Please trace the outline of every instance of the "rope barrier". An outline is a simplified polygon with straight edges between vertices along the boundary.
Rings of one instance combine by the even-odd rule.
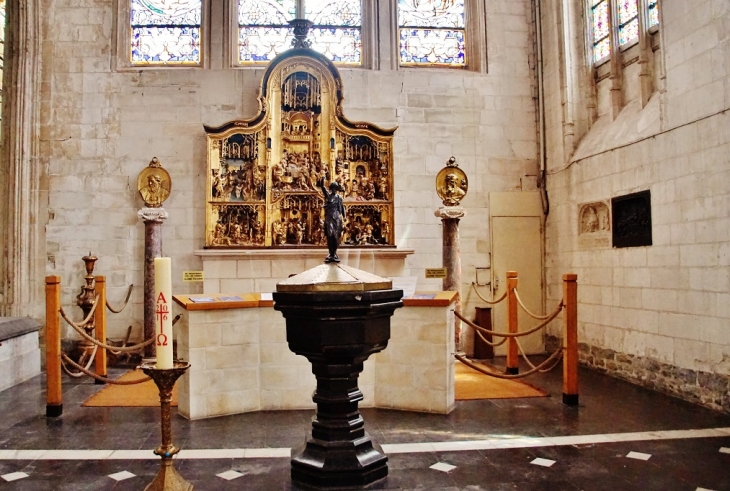
[[[562,302],[556,311],[552,313],[550,317],[530,330],[516,333],[503,333],[492,331],[477,325],[462,316],[458,311],[454,311],[455,315],[461,320],[471,327],[478,331],[480,331],[485,334],[489,334],[494,336],[509,337],[515,338],[531,334],[543,328],[559,314],[563,307]]]
[[[62,357],[61,363],[63,371],[68,375],[73,378],[81,378],[85,373],[81,372],[74,373],[69,370],[65,364]],[[85,369],[88,370],[93,362],[97,351],[97,346],[94,346],[92,352],[86,365]],[[82,359],[88,353],[84,352]],[[80,367],[82,365],[76,365]]]
[[[106,306],[111,312],[116,313],[121,313],[127,305],[129,300],[130,299],[133,288],[133,284],[130,284],[129,287],[126,297],[122,306],[122,307],[117,310],[111,307],[107,299],[106,303]]]
[[[500,346],[505,343],[508,339],[509,338],[505,337],[501,341],[497,343],[489,341],[485,338],[479,330],[475,330],[475,331],[480,338],[487,344],[494,347]]]
[[[99,297],[98,293],[95,297],[94,303],[89,313],[85,319],[78,325],[68,318],[64,312],[63,307],[59,307],[60,313],[65,320],[71,325],[75,327],[82,326],[88,323],[93,316],[95,312],[98,302]]]
[[[109,345],[102,342],[89,335],[81,328],[67,318],[61,307],[60,312],[63,318],[85,339],[100,347],[101,347],[110,351],[125,352],[131,352],[136,351],[153,343],[155,338],[150,338],[142,343],[128,347],[118,347]]]
[[[518,303],[525,312],[531,317],[538,320],[544,320],[550,317],[551,314],[543,315],[537,315],[533,313],[525,306],[520,297],[516,288],[514,291],[516,299],[517,299]],[[563,305],[563,301],[561,298],[558,308],[561,308]]]
[[[543,369],[543,367],[557,359],[552,367],[548,371],[554,369],[562,358],[563,352],[563,348],[560,348],[552,354],[542,363],[535,368],[527,372],[520,374],[511,375],[496,373],[482,368],[469,361],[465,356],[458,353],[454,353],[455,358],[469,367],[486,375],[501,379],[517,379],[524,378]]]
[[[151,378],[147,376],[137,380],[129,381],[120,381],[99,376],[92,372],[82,367],[74,362],[64,353],[62,353],[62,359],[66,361],[79,370],[85,374],[93,378],[102,382],[114,385],[133,385],[142,383],[151,380]]]
[[[128,328],[127,332],[123,341],[122,342],[121,346],[122,348],[126,347],[132,332],[132,328],[131,324]],[[110,352],[116,356],[120,355],[122,353],[121,351],[117,351],[109,350]]]
[[[490,301],[483,297],[480,293],[476,288],[476,283],[472,281],[472,286],[475,292],[480,299],[484,302],[488,304],[493,305],[497,304],[504,300],[507,296],[507,291],[505,291],[503,295],[497,300]]]
[[[520,343],[519,339],[515,339],[515,340],[523,358],[530,367],[537,370],[541,373],[546,373],[552,371],[558,364],[557,360],[554,365],[547,369],[541,369],[537,367],[530,361]],[[562,360],[562,355],[561,358]]]

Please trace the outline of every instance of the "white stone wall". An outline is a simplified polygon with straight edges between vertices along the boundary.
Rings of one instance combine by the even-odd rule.
[[[188,419],[198,419],[261,410],[305,409],[316,407],[311,399],[317,383],[310,362],[303,356],[296,355],[290,350],[286,340],[286,322],[281,313],[269,307],[209,310],[184,310],[176,304],[174,312],[184,314],[174,329],[178,356],[191,363],[191,368],[179,381],[179,412]],[[385,349],[368,358],[358,379],[358,387],[364,395],[359,407],[375,407],[447,414],[454,408],[454,302],[447,305],[433,306],[409,306],[397,309],[391,320],[391,336]]]
[[[562,121],[556,99],[549,102],[548,179],[551,207],[546,229],[547,251],[548,303],[561,297],[560,276],[567,271],[578,273],[579,295],[579,341],[620,353],[651,359],[684,369],[730,375],[730,179],[730,119],[726,113],[730,106],[730,3],[723,1],[663,0],[659,49],[654,55],[653,66],[656,91],[644,109],[639,103],[638,67],[628,66],[623,75],[625,107],[614,122],[608,115],[608,85],[601,81],[597,86],[598,119],[579,144],[572,159],[563,156],[561,134]],[[646,189],[651,190],[653,246],[620,249],[581,247],[578,240],[578,204],[600,201]],[[557,46],[547,46],[546,55],[550,73],[560,68]],[[586,106],[596,101],[584,90],[581,101]]]
[[[62,276],[64,305],[69,312],[83,280],[82,256],[90,251],[99,256],[96,272],[107,276],[109,303],[120,303],[130,282],[137,286],[129,306],[122,314],[109,316],[111,337],[122,337],[128,325],[134,325],[134,337],[140,337],[142,318],[142,272],[144,227],[135,214],[142,205],[135,188],[137,175],[155,155],[173,177],[172,193],[164,208],[171,214],[163,227],[163,252],[173,258],[174,293],[199,292],[202,285],[182,283],[182,270],[201,270],[201,260],[192,254],[204,244],[205,156],[204,124],[215,125],[234,119],[251,117],[257,111],[256,92],[264,69],[225,68],[222,59],[211,59],[211,69],[156,69],[116,71],[114,39],[115,2],[111,0],[56,0],[43,6],[43,64],[40,124],[40,164],[44,171],[43,185],[48,187],[48,216],[36,217],[45,227],[46,273]],[[452,154],[469,176],[470,191],[463,203],[469,213],[461,223],[463,277],[467,286],[488,251],[487,192],[519,189],[523,175],[536,173],[536,142],[533,45],[530,4],[527,0],[488,0],[486,6],[488,58],[486,73],[449,69],[341,69],[345,96],[345,115],[352,120],[370,121],[386,127],[399,126],[395,139],[396,239],[400,247],[416,249],[407,262],[408,273],[423,278],[423,268],[441,266],[441,224],[432,212],[440,205],[434,189],[435,175]],[[419,289],[440,290],[440,281],[419,279]]]

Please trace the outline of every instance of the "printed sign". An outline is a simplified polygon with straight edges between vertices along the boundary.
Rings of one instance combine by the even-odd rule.
[[[425,277],[428,279],[441,279],[446,278],[447,274],[447,268],[427,268],[425,271]]]
[[[200,282],[204,281],[204,275],[203,271],[183,271],[183,282]]]

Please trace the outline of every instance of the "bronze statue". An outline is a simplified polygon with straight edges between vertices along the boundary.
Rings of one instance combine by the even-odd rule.
[[[329,186],[329,192],[324,185],[324,181],[320,181],[320,187],[324,195],[325,200],[324,205],[325,216],[324,225],[324,232],[326,237],[329,254],[324,263],[341,262],[336,252],[339,244],[343,229],[343,218],[345,215],[345,209],[341,197],[337,192],[343,190],[341,186],[336,181],[332,181]]]

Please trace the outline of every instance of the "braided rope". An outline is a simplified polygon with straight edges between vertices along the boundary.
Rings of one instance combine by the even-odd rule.
[[[472,286],[475,292],[480,299],[484,302],[491,305],[494,305],[499,303],[505,299],[507,295],[507,291],[505,291],[503,295],[497,300],[491,300],[493,301],[488,300],[482,296],[476,287],[476,283],[472,281]]]
[[[82,367],[74,362],[64,353],[62,353],[62,362],[64,359],[68,362],[73,366],[85,374],[93,378],[102,382],[114,385],[133,385],[142,383],[151,380],[151,378],[147,376],[140,379],[129,381],[120,381],[100,376]]]
[[[60,311],[63,318],[85,339],[100,347],[101,347],[110,351],[123,352],[134,352],[153,343],[155,338],[151,338],[141,343],[133,346],[123,347],[112,346],[102,342],[89,335],[81,328],[67,318],[61,307]]]
[[[494,347],[500,346],[506,342],[508,338],[504,337],[500,342],[492,342],[487,340],[479,330],[476,330],[477,335],[487,344]]]
[[[524,311],[531,317],[538,320],[544,320],[550,317],[551,314],[541,315],[537,315],[533,313],[525,306],[520,297],[516,288],[514,291],[516,299],[517,299],[518,303]],[[558,311],[564,306],[562,298],[558,306]]]
[[[563,348],[560,348],[552,354],[542,363],[535,368],[521,374],[511,375],[496,373],[480,367],[471,362],[463,355],[456,353],[454,353],[455,358],[469,367],[486,375],[501,379],[517,379],[524,378],[541,370],[550,363],[555,360],[555,362],[551,368],[546,371],[554,369],[562,358],[563,352]]]
[[[62,363],[62,368],[66,374],[73,378],[81,378],[85,373],[81,372],[74,373],[69,370],[62,357],[61,361]],[[97,346],[94,346],[90,357],[86,365],[85,369],[88,370],[93,362],[97,351]],[[87,353],[83,352],[82,358]],[[64,356],[68,357],[64,353]],[[82,365],[76,365],[80,367]]]
[[[121,313],[127,305],[129,300],[130,299],[133,288],[133,284],[130,284],[129,287],[126,297],[123,304],[121,308],[117,309],[114,309],[109,303],[107,299],[106,303],[106,306],[111,312],[116,313]]]
[[[553,313],[549,318],[531,329],[527,331],[515,333],[502,333],[489,330],[475,324],[464,317],[456,310],[454,312],[457,317],[471,327],[486,334],[490,334],[494,336],[509,337],[515,338],[528,335],[538,331],[544,327],[557,316],[562,308],[562,304],[558,310]]]
[[[520,343],[519,339],[515,339],[515,340],[523,358],[530,367],[537,370],[541,373],[546,373],[552,371],[558,364],[557,360],[554,365],[547,369],[541,369],[537,367],[530,361]]]
[[[60,313],[64,319],[71,325],[76,328],[84,329],[79,326],[84,326],[90,321],[94,314],[98,303],[99,296],[98,293],[95,297],[94,302],[90,311],[86,318],[78,324],[78,325],[67,317],[63,308],[64,307],[59,307]]]

